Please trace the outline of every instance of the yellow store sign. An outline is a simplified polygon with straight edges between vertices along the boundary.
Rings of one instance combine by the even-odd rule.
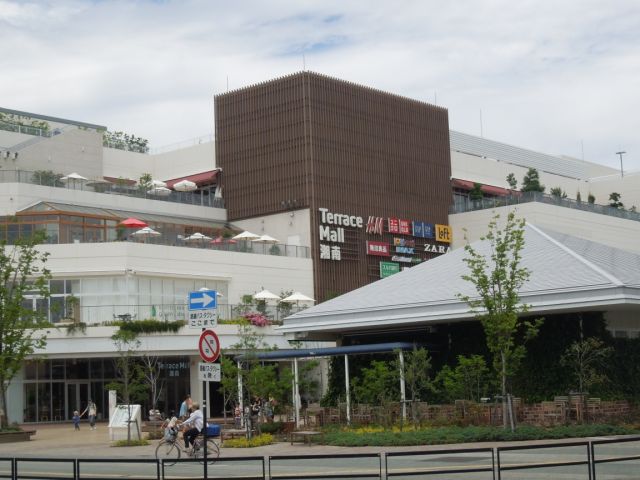
[[[436,232],[435,240],[439,242],[450,243],[452,242],[452,231],[451,226],[445,225],[435,224]]]

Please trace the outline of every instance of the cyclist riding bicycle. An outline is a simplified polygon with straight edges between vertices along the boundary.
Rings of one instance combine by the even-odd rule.
[[[198,402],[193,402],[191,407],[192,411],[188,419],[180,424],[183,429],[183,433],[186,448],[189,449],[190,445],[194,443],[195,438],[199,435],[203,428],[204,424],[202,411],[200,411]],[[187,427],[192,427],[187,430],[184,430]]]

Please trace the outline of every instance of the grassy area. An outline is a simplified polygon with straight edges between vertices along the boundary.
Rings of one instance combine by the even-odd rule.
[[[250,440],[245,438],[237,438],[225,440],[223,444],[224,448],[246,448],[257,447],[272,444],[273,442],[273,435],[266,433],[256,436],[252,437]]]
[[[112,442],[112,446],[117,447],[141,446],[145,446],[150,444],[149,440],[143,439],[133,439],[129,441],[125,440],[120,440]]]
[[[518,427],[515,432],[498,427],[482,427],[478,426],[460,427],[436,427],[402,431],[398,429],[384,430],[380,428],[340,429],[331,429],[326,431],[322,443],[334,446],[398,446],[429,445],[505,441],[572,438],[595,436],[633,434],[640,434],[640,428],[631,426],[603,425],[595,424],[591,425],[572,425],[551,427],[547,428],[543,427],[523,426]]]

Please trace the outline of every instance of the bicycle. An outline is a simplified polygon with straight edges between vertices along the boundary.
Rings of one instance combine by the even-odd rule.
[[[189,448],[185,448],[182,443],[178,441],[178,430],[175,428],[167,428],[165,432],[165,437],[158,445],[155,453],[156,459],[163,460],[165,465],[173,466],[180,458],[182,453],[194,458],[199,459],[200,463],[204,464],[204,438],[201,432],[195,439],[193,445]],[[219,446],[212,437],[207,437],[207,463],[212,464],[219,458]]]

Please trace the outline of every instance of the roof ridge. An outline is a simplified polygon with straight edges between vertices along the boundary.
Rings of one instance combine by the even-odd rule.
[[[626,284],[615,276],[598,266],[559,241],[555,239],[538,227],[526,221],[526,225],[547,240],[551,242],[588,267],[606,278],[617,286],[623,286]]]

